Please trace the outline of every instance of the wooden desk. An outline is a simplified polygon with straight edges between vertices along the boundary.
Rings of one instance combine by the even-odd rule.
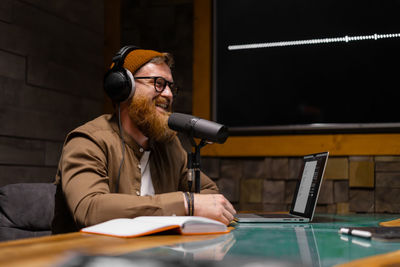
[[[400,263],[400,242],[382,242],[378,241],[339,235],[337,230],[341,227],[362,226],[377,226],[379,222],[396,219],[400,217],[399,215],[317,215],[313,223],[299,224],[280,224],[276,223],[240,224],[229,235],[209,235],[191,236],[169,235],[156,235],[129,239],[87,234],[76,233],[20,240],[0,243],[0,266],[54,266],[75,253],[94,255],[120,255],[134,259],[138,256],[144,256],[152,258],[162,258],[168,255],[190,260],[207,259],[222,260],[222,265],[240,266],[235,259],[275,259],[283,261],[289,261],[296,264],[302,263],[306,266],[334,266],[338,265],[357,266],[382,266],[386,264]]]
[[[13,241],[4,242],[0,243],[0,266],[51,266],[65,259],[73,253],[95,254],[118,255],[134,251],[146,249],[163,245],[171,245],[179,243],[191,242],[212,239],[216,238],[216,235],[185,236],[177,235],[166,235],[148,236],[136,238],[117,238],[105,236],[79,233],[64,234],[35,238],[24,239]]]

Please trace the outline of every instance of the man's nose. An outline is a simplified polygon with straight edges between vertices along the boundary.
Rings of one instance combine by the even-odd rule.
[[[170,89],[169,85],[166,85],[165,89],[162,91],[161,95],[168,98],[172,100],[173,98],[173,94],[171,88]]]

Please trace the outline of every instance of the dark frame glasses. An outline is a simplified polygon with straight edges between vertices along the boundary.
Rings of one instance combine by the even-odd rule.
[[[147,76],[143,77],[134,77],[135,81],[137,79],[153,79],[154,83],[154,88],[156,92],[161,93],[164,91],[167,86],[167,84],[171,91],[174,96],[177,94],[178,89],[175,84],[174,82],[170,82],[165,79],[165,78],[158,76]]]

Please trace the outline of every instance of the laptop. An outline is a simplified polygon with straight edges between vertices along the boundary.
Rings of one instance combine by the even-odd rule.
[[[327,161],[330,152],[321,152],[323,153],[318,153],[307,155],[303,157],[303,163],[296,188],[293,198],[290,211],[289,213],[268,213],[266,214],[262,213],[258,214],[252,213],[238,213],[236,216],[239,223],[251,223],[255,222],[266,223],[270,222],[275,223],[279,223],[283,222],[287,223],[298,222],[310,222],[313,218],[314,213]]]

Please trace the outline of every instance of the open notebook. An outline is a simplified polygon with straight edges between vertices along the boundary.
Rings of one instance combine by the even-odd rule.
[[[86,227],[80,230],[81,232],[86,233],[97,234],[120,237],[136,237],[170,231],[179,233],[185,235],[208,234],[215,234],[228,233],[230,230],[221,222],[208,218],[196,216],[140,216],[132,219],[128,218],[120,218],[114,219],[94,225]]]
[[[326,165],[329,153],[330,152],[325,152],[321,153],[311,154],[303,157],[303,164],[302,169],[299,175],[299,178],[293,198],[290,213],[269,214],[239,213],[236,215],[240,223],[247,222],[308,222],[312,220],[314,213]]]

